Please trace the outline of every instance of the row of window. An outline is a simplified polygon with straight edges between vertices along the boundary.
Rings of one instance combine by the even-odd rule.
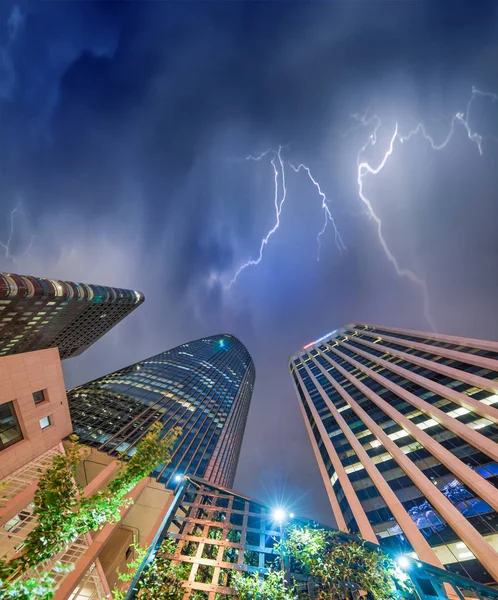
[[[23,440],[23,434],[18,420],[13,402],[8,402],[0,405],[0,451],[5,449],[22,440]],[[46,390],[41,390],[33,392],[33,399],[35,404],[40,404],[47,401]],[[51,425],[51,420],[49,415],[39,420],[40,428],[43,429]]]

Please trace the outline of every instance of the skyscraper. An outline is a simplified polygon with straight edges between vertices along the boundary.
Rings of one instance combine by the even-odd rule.
[[[232,335],[218,335],[186,343],[68,391],[68,398],[74,430],[82,442],[115,457],[121,452],[132,453],[134,447],[154,423],[161,422],[165,431],[177,426],[184,430],[176,447],[170,464],[154,473],[155,478],[167,485],[173,485],[182,474],[196,475],[218,484],[228,486],[233,484],[255,378],[254,364],[244,345]]]
[[[498,343],[473,339],[358,324],[353,324],[330,333],[307,345],[290,360],[289,366],[305,423],[339,529],[360,534],[366,539],[406,554],[416,555],[422,560],[485,583],[498,581],[498,411]]]
[[[144,301],[144,295],[137,291],[86,284],[81,284],[13,274],[0,273],[0,356],[58,347],[61,359],[79,355]]]

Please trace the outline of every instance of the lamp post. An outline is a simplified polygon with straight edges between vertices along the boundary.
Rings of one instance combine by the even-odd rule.
[[[293,513],[288,514],[282,509],[278,508],[273,511],[273,519],[279,524],[280,542],[280,553],[282,576],[282,582],[284,589],[286,586],[286,582],[288,576],[290,581],[290,567],[287,556],[285,550],[285,535],[284,524],[288,519],[294,517]]]

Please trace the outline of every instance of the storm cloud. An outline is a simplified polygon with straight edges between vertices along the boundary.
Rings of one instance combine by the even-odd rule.
[[[287,372],[287,358],[310,340],[353,320],[426,329],[420,288],[397,276],[378,243],[376,229],[357,196],[357,153],[372,131],[361,127],[347,135],[352,113],[378,114],[383,123],[376,146],[367,158],[377,164],[386,150],[396,122],[407,132],[421,119],[437,139],[443,139],[455,112],[464,111],[473,86],[498,93],[496,2],[442,2],[249,2],[3,3],[0,12],[0,241],[10,239],[10,212],[19,205],[9,256],[0,255],[1,270],[142,290],[147,302],[83,355],[63,365],[69,387],[191,339],[220,332],[234,333],[246,344],[256,363],[257,380],[235,488],[262,500],[291,502],[293,511],[331,523],[332,519]],[[401,263],[427,281],[431,314],[439,331],[498,339],[498,325],[495,317],[498,286],[498,204],[496,200],[498,143],[485,139],[482,156],[459,125],[445,152],[434,152],[420,137],[398,147],[381,175],[366,179],[365,190],[383,221],[385,238]],[[281,146],[285,162],[306,163],[320,182],[348,250],[338,251],[330,224],[317,262],[317,234],[324,224],[320,196],[305,175],[286,168],[287,198],[282,210],[280,227],[265,249],[262,263],[246,270],[228,292],[224,287],[241,263],[257,256],[262,238],[275,223],[272,154],[255,163],[243,157]],[[478,97],[472,107],[472,126],[487,136],[498,136],[498,102]]]

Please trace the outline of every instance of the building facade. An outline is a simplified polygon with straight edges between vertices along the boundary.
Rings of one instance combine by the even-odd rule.
[[[53,465],[54,458],[65,452],[72,429],[59,353],[55,348],[0,358],[0,546],[2,559],[9,561],[19,553],[27,536],[36,525],[37,517],[34,511],[34,500],[41,472]],[[51,571],[56,561],[73,568],[68,572],[51,572],[58,587],[53,600],[100,600],[111,597],[111,590],[118,581],[118,570],[125,573],[127,561],[133,558],[134,543],[148,547],[162,523],[173,497],[172,493],[153,479],[146,477],[127,495],[134,503],[121,508],[119,521],[107,524],[94,535],[86,534],[79,536],[51,560],[44,562],[42,570]],[[89,448],[83,455],[76,476],[83,495],[88,496],[105,487],[119,470],[119,460]],[[27,576],[36,576],[40,573],[34,568]]]
[[[62,359],[79,355],[144,301],[144,296],[139,292],[130,290],[69,282],[12,274],[0,273],[0,356],[58,347]]]
[[[66,399],[63,375],[57,349],[49,349],[26,354],[0,358],[0,479],[4,478],[38,456],[56,446],[61,440],[73,431]]]
[[[498,343],[494,342],[352,323],[309,344],[290,359],[289,367],[306,427],[338,527],[387,548],[486,584],[498,581]]]
[[[82,442],[112,456],[117,456],[121,453],[132,453],[135,446],[154,423],[161,422],[165,432],[179,425],[183,432],[175,448],[170,464],[156,471],[153,476],[171,488],[183,474],[193,474],[223,485],[231,485],[234,479],[255,378],[254,364],[244,345],[232,335],[218,335],[189,342],[68,391],[69,404],[74,430]]]

